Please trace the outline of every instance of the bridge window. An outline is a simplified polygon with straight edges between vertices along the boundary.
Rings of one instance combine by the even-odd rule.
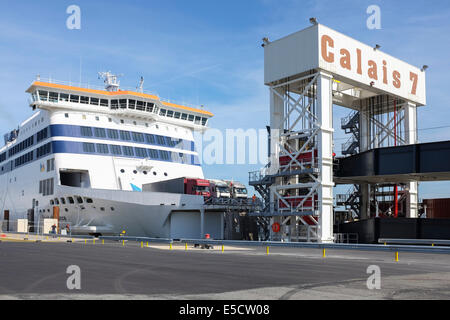
[[[167,110],[167,117],[173,118],[171,117],[173,117],[173,113],[175,113],[171,110]]]
[[[127,107],[127,99],[121,99],[119,100],[120,108],[122,109],[126,109]]]
[[[49,101],[52,102],[58,102],[58,93],[52,92],[50,92],[49,95]]]
[[[194,119],[194,115],[189,114],[188,119],[188,121],[192,121],[193,123]]]
[[[90,97],[82,96],[80,98],[80,103],[85,104],[89,104],[89,98]]]
[[[136,110],[143,111],[145,111],[144,102],[142,101],[137,101],[136,104]]]
[[[166,114],[166,109],[160,109],[160,111],[159,115],[161,116],[165,116]]]
[[[99,100],[100,99],[91,97],[90,99],[90,103],[91,105],[95,105],[98,106],[99,104]]]
[[[107,107],[109,106],[108,101],[107,99],[100,99],[100,106]]]
[[[136,105],[136,100],[129,99],[128,102],[128,108],[131,109],[135,109]]]
[[[174,118],[179,119],[180,119],[181,113],[179,112],[175,112],[174,114]]]
[[[77,95],[72,95],[71,93],[70,98],[70,102],[76,103],[80,103],[79,102],[80,97]]]
[[[195,118],[195,124],[201,124],[201,117],[197,116]]]
[[[40,90],[38,91],[39,93],[39,99],[42,101],[48,101],[48,91],[44,91]]]
[[[153,112],[154,106],[154,104],[153,103],[147,102],[147,107],[146,111],[149,112]]]
[[[59,97],[59,101],[65,101],[65,102],[69,101],[69,94],[61,93],[60,93]]]
[[[202,125],[205,126],[207,122],[208,119],[203,117],[202,118]]]
[[[181,115],[181,119],[183,120],[187,120],[187,114],[186,113],[182,113]]]
[[[114,100],[116,99],[112,100],[111,101],[111,109],[116,109],[118,108],[119,100]]]

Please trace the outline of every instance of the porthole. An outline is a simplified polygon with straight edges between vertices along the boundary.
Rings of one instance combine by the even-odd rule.
[[[143,171],[143,174],[146,175],[147,175],[147,171]]]
[[[89,198],[86,198],[86,202],[89,203],[93,203],[93,200]]]
[[[65,212],[68,212],[68,208],[64,208]]]
[[[101,211],[105,211],[105,208],[103,207],[100,208]]]
[[[121,169],[120,172],[123,173],[126,171],[123,169]]]
[[[158,174],[156,172],[152,172],[154,173],[152,174],[156,176]]]
[[[137,174],[137,170],[133,170],[133,173],[136,174]]]
[[[168,176],[168,175],[165,171],[164,176]]]
[[[114,207],[109,208],[112,210],[110,211],[114,211],[115,210]]]

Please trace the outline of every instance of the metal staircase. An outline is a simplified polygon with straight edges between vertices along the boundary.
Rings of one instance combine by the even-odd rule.
[[[345,131],[346,134],[353,134],[346,143],[342,144],[341,151],[343,155],[351,155],[355,154],[359,152],[360,138],[359,111],[353,111],[346,117],[341,119],[341,129]]]
[[[336,206],[344,206],[347,210],[351,211],[353,216],[359,216],[360,214],[360,207],[361,209],[359,198],[360,200],[360,190],[358,185],[353,185],[347,192],[346,194],[338,194],[336,197]]]

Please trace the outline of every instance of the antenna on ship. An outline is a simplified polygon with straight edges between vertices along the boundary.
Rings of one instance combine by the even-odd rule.
[[[143,93],[143,88],[144,80],[143,76],[141,76],[138,86],[136,87],[137,91],[138,89],[140,93]]]
[[[110,92],[119,91],[120,81],[117,80],[117,78],[123,76],[123,74],[115,75],[109,71],[107,72],[99,72],[98,75],[99,80],[100,78],[104,79],[105,87],[106,90]]]

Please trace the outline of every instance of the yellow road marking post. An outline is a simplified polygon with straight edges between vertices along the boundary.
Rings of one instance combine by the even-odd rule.
[[[395,253],[395,261],[398,262],[399,260],[399,254],[397,250]]]
[[[149,247],[148,240],[146,243],[146,247]]]
[[[102,244],[104,244],[104,239],[102,239]]]
[[[185,248],[186,252],[188,249],[188,245],[189,244],[185,243]]]
[[[169,244],[169,249],[172,250],[173,248],[172,243]]]
[[[141,248],[143,248],[143,241],[141,241]]]
[[[327,257],[326,256],[326,250],[327,249],[323,248],[323,258]]]
[[[224,252],[224,245],[222,245],[222,252]]]
[[[93,240],[93,244],[95,245],[95,237]]]
[[[434,243],[432,243],[432,247],[434,247]]]
[[[123,247],[125,245],[125,241],[123,239],[122,241]]]
[[[266,255],[269,255],[269,246],[267,246],[266,249]]]
[[[87,244],[87,239],[85,239],[85,244]]]

